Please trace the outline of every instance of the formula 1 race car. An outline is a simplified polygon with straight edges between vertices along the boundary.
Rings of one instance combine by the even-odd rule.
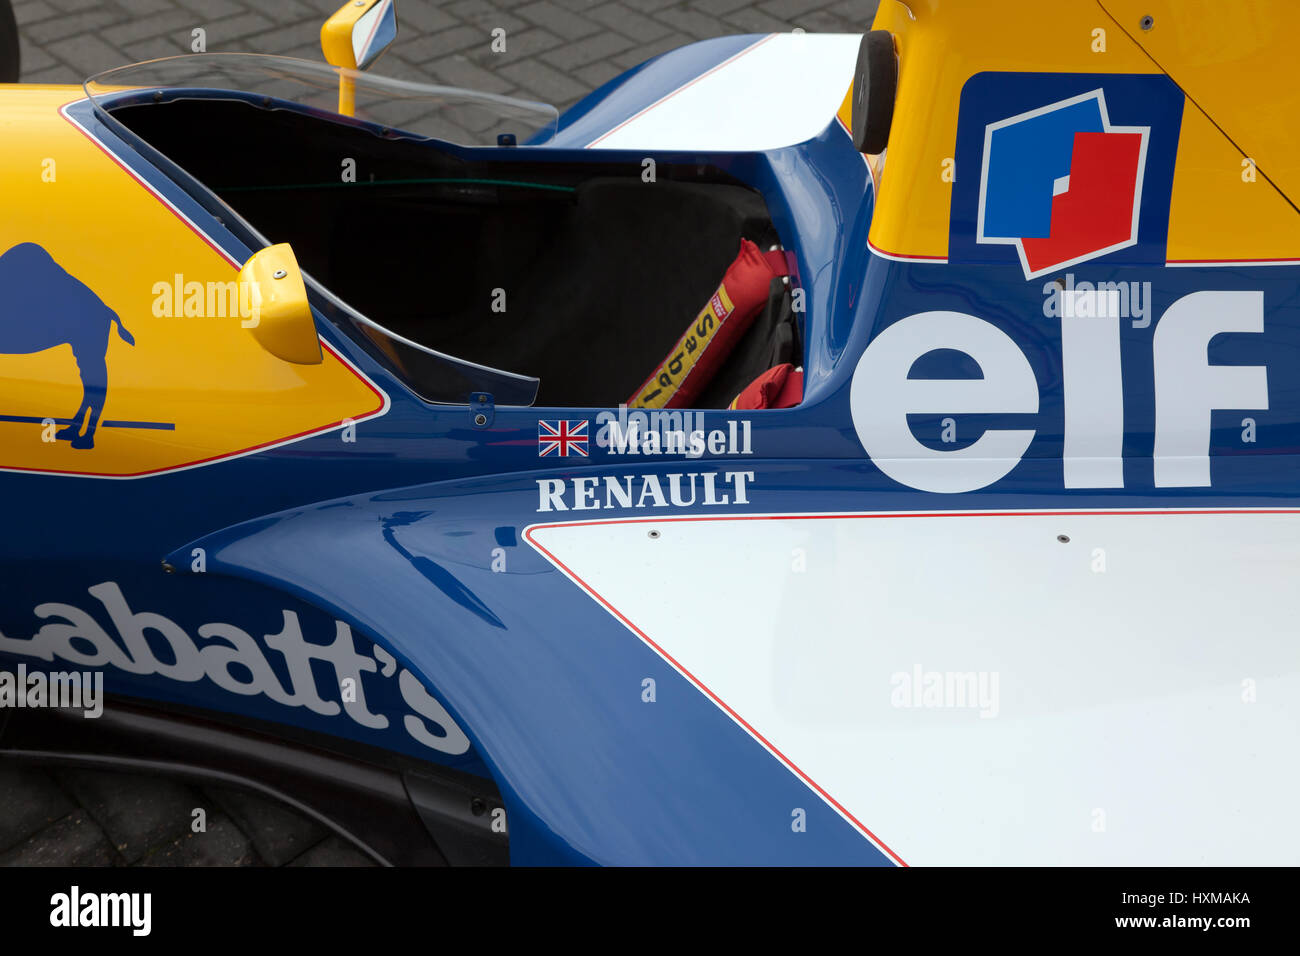
[[[392,0],[348,3],[322,29],[325,63],[209,52],[112,69],[77,87],[0,85],[0,756],[236,782],[289,802],[388,864],[1210,864],[1300,862],[1300,636],[1300,164],[1293,144],[1300,80],[1290,47],[1300,12],[1284,0],[991,0],[979,3],[885,0],[865,33],[740,35],[682,46],[613,79],[562,115],[541,103],[366,74],[397,32]]]

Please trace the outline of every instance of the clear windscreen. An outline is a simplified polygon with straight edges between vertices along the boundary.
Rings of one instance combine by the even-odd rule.
[[[211,99],[215,93],[228,92],[238,99],[298,105],[319,116],[417,138],[437,139],[465,146],[496,145],[501,134],[513,135],[519,144],[542,145],[556,134],[558,110],[547,104],[474,91],[392,79],[305,60],[269,55],[233,53],[204,53],[158,59],[103,72],[84,81],[86,95],[102,109],[109,101],[121,104],[124,91],[140,92],[162,101],[185,97],[187,90]],[[352,102],[351,115],[340,113],[341,102]]]
[[[413,146],[433,139],[462,146],[499,146],[497,136],[510,133],[518,144],[536,145],[553,138],[559,114],[549,105],[470,91],[399,81],[291,58],[251,54],[196,54],[150,61],[98,74],[84,82],[85,90],[101,120],[119,136],[132,137],[133,148],[221,220],[246,244],[255,250],[281,240],[264,235],[219,197],[206,179],[173,160],[171,147],[134,135],[118,117],[133,108],[153,104],[231,100],[269,111],[288,110],[328,123],[339,123],[387,140],[409,140]],[[396,334],[343,301],[304,267],[302,274],[315,308],[405,382],[419,396],[429,402],[465,404],[475,395],[487,393],[500,405],[532,405],[537,395],[538,379],[461,360]],[[339,113],[341,83],[355,106],[350,116]],[[237,141],[241,132],[232,128],[229,135]]]

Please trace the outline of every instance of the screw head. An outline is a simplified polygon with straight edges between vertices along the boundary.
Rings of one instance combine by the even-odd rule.
[[[1140,24],[1140,28],[1144,31],[1148,31],[1152,29],[1154,24],[1154,18],[1149,15],[1142,17]]]
[[[652,539],[658,539],[662,534],[657,530],[650,530],[648,533],[648,537]]]
[[[277,280],[285,278],[287,274],[286,270],[282,269],[277,269],[273,274],[273,278]]]
[[[487,422],[487,418],[484,414],[480,413],[475,416],[474,421],[476,425],[480,426],[484,426]]]
[[[1063,543],[1069,543],[1070,539],[1068,535],[1062,534],[1057,536],[1058,542]]]

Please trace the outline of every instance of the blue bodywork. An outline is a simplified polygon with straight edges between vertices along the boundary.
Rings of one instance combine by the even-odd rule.
[[[132,614],[161,614],[193,638],[204,624],[227,621],[258,640],[267,665],[287,688],[295,678],[265,636],[281,634],[291,613],[305,642],[320,649],[351,633],[367,708],[385,722],[229,691],[208,677],[177,679],[162,675],[173,654],[158,629],[146,636],[160,667],[148,674],[106,667],[109,691],[245,715],[346,737],[495,779],[508,806],[512,860],[524,864],[776,863],[895,864],[839,810],[530,546],[522,533],[539,520],[538,478],[682,473],[682,456],[622,459],[593,442],[587,459],[538,459],[538,419],[595,419],[604,409],[515,407],[497,402],[487,426],[477,426],[471,407],[428,404],[333,323],[317,305],[319,334],[389,395],[391,411],[359,425],[355,444],[327,434],[214,465],[122,482],[0,472],[4,516],[0,659],[20,660],[43,622],[35,608],[54,602],[83,610],[112,634],[112,582]],[[1213,488],[1157,488],[1152,480],[1153,401],[1149,332],[1124,323],[1125,488],[1068,491],[1062,482],[1063,402],[1059,327],[1044,317],[1041,282],[1026,282],[1013,260],[963,264],[892,261],[867,249],[874,196],[868,169],[835,122],[812,141],[765,153],[660,154],[664,161],[710,163],[760,191],[795,262],[794,285],[804,290],[805,396],[800,407],[775,412],[705,412],[713,429],[751,423],[753,456],[705,455],[688,463],[695,472],[753,471],[748,501],[727,513],[773,513],[1295,505],[1293,474],[1300,420],[1300,302],[1295,268],[1168,269],[1140,250],[1091,267],[1089,278],[1151,281],[1153,317],[1180,297],[1205,288],[1264,290],[1270,335],[1223,335],[1211,348],[1212,363],[1269,366],[1270,408],[1254,412],[1262,440],[1242,454],[1239,411],[1213,413]],[[898,319],[926,310],[954,310],[992,320],[1020,346],[1033,370],[1041,397],[1032,445],[1006,476],[977,491],[944,496],[913,490],[887,477],[864,453],[848,409],[852,374],[868,342]],[[614,81],[566,114],[552,144],[511,149],[508,160],[640,161],[641,155],[583,151],[590,138],[682,82],[644,67]],[[140,157],[87,103],[71,108],[81,123],[241,262],[253,252],[191,195]],[[417,731],[440,737],[436,719],[414,716],[398,682],[409,671],[464,732],[470,748],[453,754],[424,745]],[[978,377],[966,355],[939,349],[914,368],[914,377]],[[337,699],[340,667],[318,651],[312,678],[327,705]],[[967,444],[988,428],[1017,427],[1015,415],[963,417],[957,432]],[[704,70],[753,42],[752,36],[696,45]],[[940,449],[940,415],[909,419],[918,441]],[[657,681],[659,707],[643,707],[637,691],[647,676]],[[807,809],[807,832],[791,832],[790,808]],[[707,599],[708,567],[699,567],[700,599]],[[714,514],[698,503],[670,514]],[[481,161],[502,151],[472,150]]]

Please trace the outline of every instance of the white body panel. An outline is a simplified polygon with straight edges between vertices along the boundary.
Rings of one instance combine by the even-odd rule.
[[[643,519],[532,527],[529,539],[780,754],[909,864],[1219,864],[1300,863],[1300,514],[1250,511],[1205,514],[1165,512]],[[977,673],[996,683],[995,706],[900,706],[900,688],[918,671]]]
[[[590,143],[589,147],[616,149],[668,149],[688,151],[756,151],[780,148],[804,142],[820,134],[834,119],[852,83],[860,39],[860,34],[771,34],[706,73],[686,83]]]

